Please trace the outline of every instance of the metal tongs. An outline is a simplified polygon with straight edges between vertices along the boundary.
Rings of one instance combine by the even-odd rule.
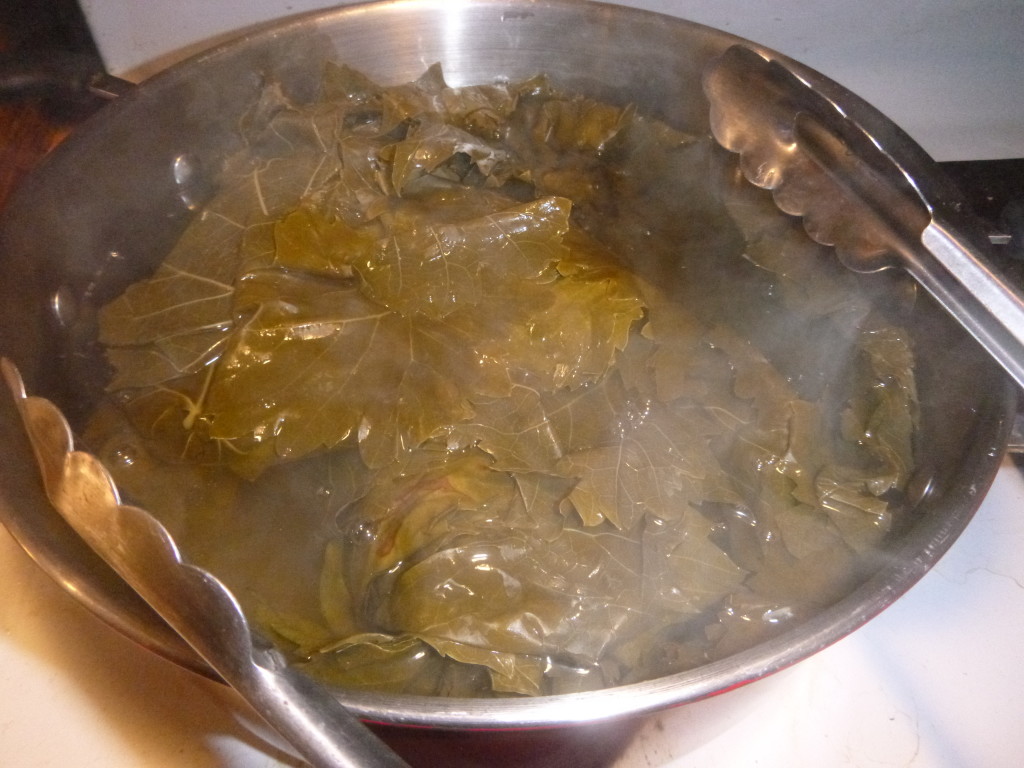
[[[95,456],[74,449],[71,429],[60,410],[47,399],[27,395],[15,365],[3,358],[0,367],[17,406],[37,459],[48,498],[73,529],[229,684],[315,768],[354,768],[368,766],[395,768],[407,765],[321,685],[291,667],[283,656],[250,627],[236,599],[223,584],[209,572],[183,561],[171,534],[145,509],[122,504],[110,475]]]
[[[742,173],[753,184],[772,191],[777,206],[785,213],[801,216],[809,236],[821,244],[834,246],[839,260],[855,271],[870,272],[898,265],[908,272],[983,345],[1020,386],[1024,386],[1024,296],[987,265],[979,250],[949,224],[921,192],[913,177],[874,136],[793,70],[742,45],[734,45],[709,64],[704,73],[703,87],[711,105],[711,131],[723,148],[739,154]]]

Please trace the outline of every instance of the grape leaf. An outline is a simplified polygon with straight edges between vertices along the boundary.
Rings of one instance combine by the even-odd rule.
[[[561,520],[560,503],[569,486],[546,486],[550,492],[528,497],[544,501],[526,506],[515,475],[495,470],[485,455],[473,450],[454,453],[437,448],[418,451],[401,470],[387,470],[378,476],[366,500],[346,512],[345,529],[371,535],[374,545],[368,552],[353,552],[345,576],[352,580],[345,593],[364,595],[358,621],[395,637],[416,636],[448,658],[488,668],[494,690],[534,695],[544,691],[544,670],[552,659],[600,678],[599,660],[615,644],[649,628],[699,613],[737,585],[743,574],[709,538],[713,525],[694,511],[644,526],[642,538],[608,526],[536,525],[523,518]]]
[[[569,454],[559,463],[559,472],[579,479],[569,498],[575,510],[585,525],[594,526],[606,520],[620,529],[632,529],[641,517],[648,515],[664,520],[673,520],[685,514],[688,506],[705,501],[710,495],[703,481],[721,471],[712,451],[698,414],[685,419],[669,410],[652,407],[638,425],[624,431],[618,441]]]
[[[329,218],[314,208],[304,205],[273,224],[273,265],[281,268],[342,278],[354,277],[354,265],[367,259],[377,243],[379,232],[371,227],[352,227],[342,220]]]
[[[517,104],[517,90],[515,86],[498,83],[452,88],[447,85],[440,65],[436,64],[430,67],[414,82],[385,89],[382,94],[383,110],[383,130],[388,131],[403,122],[422,117],[437,118],[488,140],[499,138],[503,122],[511,115]]]
[[[498,361],[516,376],[526,375],[540,388],[551,391],[564,387],[575,388],[597,381],[611,369],[620,350],[626,348],[633,327],[643,318],[643,304],[633,285],[620,270],[595,269],[579,270],[547,282],[527,281],[496,281],[487,272],[482,275],[485,300],[480,302],[480,310],[453,312],[447,322],[479,337],[478,350],[487,359]]]
[[[562,256],[561,238],[568,228],[569,201],[557,198],[543,198],[529,203],[494,209],[467,219],[453,218],[449,211],[462,209],[457,198],[454,206],[426,209],[417,206],[404,211],[404,215],[390,217],[386,244],[358,266],[371,298],[404,315],[420,313],[433,318],[442,318],[465,305],[479,304],[482,299],[482,280],[486,271],[505,283],[520,279],[536,279],[545,274]]]
[[[489,390],[488,376],[500,382],[499,373],[479,364],[468,341],[452,331],[424,318],[405,318],[365,298],[356,286],[343,284],[324,286],[317,279],[270,272],[251,274],[245,281],[245,294],[266,296],[250,320],[236,334],[230,349],[221,358],[202,410],[214,439],[250,438],[272,444],[274,456],[296,457],[336,445],[350,436],[357,436],[363,457],[370,466],[378,466],[470,414],[466,393]]]
[[[293,208],[296,202],[326,186],[338,171],[311,119],[295,110],[287,110],[272,119],[268,130],[288,147],[289,153],[263,161],[247,155],[234,158],[227,163],[218,193],[190,225],[151,278],[134,284],[100,311],[100,341],[112,348],[135,348],[140,354],[112,355],[112,360],[119,372],[115,387],[138,387],[164,382],[172,372],[192,374],[215,357],[234,321],[232,311],[234,283],[239,273],[261,264],[252,262],[254,255],[268,255],[251,237]],[[278,131],[285,116],[299,125],[286,140]]]
[[[426,696],[470,696],[482,686],[463,667],[455,685],[451,685],[450,665],[426,643],[419,639],[408,635],[394,636],[384,633],[363,633],[350,636],[343,641],[336,642],[300,661],[298,667],[326,682],[349,689],[365,689]],[[288,627],[288,616],[274,616],[270,627]],[[299,639],[304,640],[313,633],[307,632]]]
[[[511,168],[502,168],[510,163],[509,152],[450,124],[439,120],[421,120],[406,135],[402,141],[389,145],[382,157],[391,163],[391,185],[397,195],[403,196],[416,181],[429,174],[436,173],[456,155],[461,154],[468,160],[489,186],[500,186],[511,172]],[[454,180],[459,181],[468,173],[468,169],[455,176]]]
[[[518,472],[538,471],[550,473],[565,454],[604,444],[619,433],[623,421],[628,418],[629,401],[620,376],[611,374],[592,384],[573,390],[565,388],[552,392],[523,384],[514,384],[508,396],[473,400],[474,416],[452,427],[449,434],[449,444],[456,446],[475,445],[495,458],[495,468]]]

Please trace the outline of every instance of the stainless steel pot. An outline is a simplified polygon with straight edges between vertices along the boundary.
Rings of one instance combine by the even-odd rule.
[[[278,80],[294,93],[312,93],[325,60],[346,62],[385,84],[408,81],[439,60],[451,85],[521,78],[545,71],[562,87],[612,102],[629,103],[686,131],[708,133],[708,106],[700,87],[705,64],[739,38],[670,17],[618,7],[570,0],[506,1],[401,0],[296,17],[256,32],[172,68],[101,111],[60,147],[20,190],[0,221],[0,353],[17,363],[31,392],[51,398],[74,420],[90,395],[69,387],[66,328],[73,317],[93,312],[128,278],[145,274],[163,257],[215,180],[221,159],[237,147],[236,122],[267,80]],[[966,526],[998,468],[1015,403],[1015,390],[955,322],[924,297],[912,317],[922,409],[915,508],[884,565],[852,594],[809,621],[762,645],[688,672],[593,693],[525,699],[458,700],[362,693],[340,693],[345,704],[366,719],[387,723],[474,729],[565,725],[638,714],[707,697],[757,679],[803,659],[856,629],[898,598],[932,566]],[[193,653],[76,538],[43,498],[32,456],[8,399],[0,397],[0,515],[14,535],[43,568],[116,629],[179,664],[210,675]],[[957,195],[927,156],[890,121],[845,89],[795,62],[786,62],[810,84],[839,105],[897,158],[931,202],[968,230]]]

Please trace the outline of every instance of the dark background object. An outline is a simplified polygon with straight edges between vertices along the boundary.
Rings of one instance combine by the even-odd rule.
[[[75,0],[8,0],[0,6],[0,26],[5,47],[11,51],[35,51],[47,49],[87,54],[99,59],[99,55],[80,8]]]
[[[975,213],[992,225],[994,233],[1010,236],[1009,242],[994,248],[997,256],[1018,285],[1024,285],[1024,225],[1024,159],[946,162],[941,164],[943,168],[964,192]]]

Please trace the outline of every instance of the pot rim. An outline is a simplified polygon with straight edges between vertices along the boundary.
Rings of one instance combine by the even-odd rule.
[[[938,561],[971,519],[999,468],[1016,408],[1016,390],[1007,382],[982,415],[968,463],[958,469],[959,482],[942,500],[953,511],[922,520],[892,554],[885,566],[843,599],[798,626],[756,646],[692,670],[652,680],[583,693],[526,698],[466,699],[340,691],[338,698],[362,719],[390,724],[465,729],[497,729],[554,727],[642,714],[658,709],[693,702],[737,688],[793,665],[848,635],[897,600]],[[956,194],[923,152],[897,126],[842,86],[774,51],[710,27],[645,10],[600,3],[580,3],[569,0],[386,0],[300,14],[271,22],[196,55],[156,75],[90,119],[43,163],[46,169],[58,168],[82,141],[99,133],[104,125],[132,112],[133,104],[157,97],[162,88],[201,75],[243,47],[272,46],[275,42],[372,14],[387,18],[411,12],[445,14],[466,9],[485,9],[503,13],[542,14],[552,10],[585,12],[611,19],[643,19],[713,37],[721,46],[740,42],[783,62],[844,107],[920,176],[922,192],[938,205],[955,205]],[[0,519],[43,569],[108,624],[131,639],[179,665],[208,676],[217,677],[154,615],[111,594],[110,580],[82,585],[80,572],[68,568],[65,543],[53,540],[53,522],[45,529],[28,529],[5,510],[9,499],[0,499]]]

